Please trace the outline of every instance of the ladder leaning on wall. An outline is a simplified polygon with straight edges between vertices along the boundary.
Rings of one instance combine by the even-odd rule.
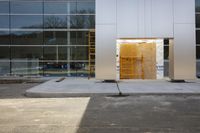
[[[94,75],[95,71],[95,30],[90,30],[88,34],[88,62],[89,60],[88,65],[88,79],[89,79]]]

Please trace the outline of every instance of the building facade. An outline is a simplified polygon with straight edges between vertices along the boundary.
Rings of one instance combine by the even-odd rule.
[[[73,76],[87,76],[88,56],[88,39],[87,35],[89,31],[95,29],[95,0],[69,0],[71,1],[63,0],[7,0],[1,0],[0,3],[0,75],[31,75],[54,76],[60,75]]]
[[[20,0],[0,0],[0,76],[16,75],[31,76],[35,75],[48,76],[69,76],[88,77],[92,72],[92,76],[96,75],[96,79],[109,80],[113,80],[117,79],[118,68],[116,56],[117,44],[117,40],[124,39],[159,39],[163,40],[164,76],[169,76],[169,72],[176,79],[186,79],[193,78],[200,73],[199,52],[200,54],[199,23],[200,1],[196,0],[196,7],[195,0],[95,0]],[[90,33],[96,31],[96,60],[90,59]],[[95,64],[96,71],[91,71],[91,64]],[[195,6],[196,8],[196,24],[195,21]],[[196,42],[195,39],[195,28],[196,30]]]
[[[169,76],[172,80],[176,80],[193,79],[196,77],[196,53],[195,30],[195,0],[122,0],[109,0],[111,1],[103,0],[96,0],[96,51],[96,75],[97,79],[115,80],[117,76],[117,71],[120,71],[120,79],[134,78],[138,79],[138,75],[140,75],[139,79],[140,78],[149,77],[149,72],[155,71],[153,74],[156,75],[156,71],[158,71],[154,69],[160,69],[157,60],[152,60],[154,63],[148,66],[149,62],[148,55],[146,57],[147,49],[141,48],[141,50],[136,50],[139,48],[132,48],[132,53],[139,51],[134,55],[132,54],[116,55],[116,46],[117,40],[127,40],[124,42],[127,46],[127,41],[138,39],[135,45],[146,44],[145,47],[149,44],[145,39],[162,39],[167,38],[170,40],[169,47]],[[120,56],[120,61],[119,64],[116,60],[116,56]],[[124,67],[115,68],[117,63]],[[153,69],[148,69],[153,65],[154,65]],[[105,51],[102,56],[101,51]],[[156,58],[155,54],[151,58]],[[122,72],[125,76],[121,77]],[[135,43],[131,43],[132,47]],[[157,49],[153,50],[157,52]],[[156,79],[155,75],[153,79]],[[138,68],[143,68],[139,70]],[[156,46],[156,42],[154,45]],[[121,62],[123,60],[125,62]]]

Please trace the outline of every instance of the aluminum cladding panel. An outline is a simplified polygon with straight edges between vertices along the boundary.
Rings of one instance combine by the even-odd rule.
[[[174,34],[175,38],[174,39],[174,65],[174,77],[171,77],[171,78],[176,80],[191,79],[195,79],[196,71],[196,52],[195,34],[195,25],[193,24],[175,24],[175,30]]]
[[[96,24],[116,24],[116,0],[96,0]]]
[[[115,80],[116,78],[116,26],[114,25],[97,25],[96,30],[96,34],[97,38],[96,39],[96,79],[103,80]]]

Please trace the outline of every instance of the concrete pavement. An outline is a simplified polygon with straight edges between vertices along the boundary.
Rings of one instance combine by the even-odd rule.
[[[118,92],[117,84],[115,83],[107,83],[92,79],[93,80],[81,79],[77,78],[79,79],[65,78],[67,79],[60,81],[62,82],[55,82],[59,79],[53,79],[49,81],[34,87],[26,91],[26,95],[29,97],[57,97],[76,96],[91,96],[95,94],[117,94]],[[120,89],[122,93],[127,94],[127,93],[131,95],[134,94],[200,94],[200,80],[191,81],[184,83],[174,83],[170,82],[167,80],[123,80],[118,83],[119,89]]]
[[[178,96],[171,94],[169,95],[139,95],[124,97],[110,97],[99,95],[95,95],[91,97],[79,98],[60,98],[42,99],[38,98],[32,99],[0,99],[0,133],[200,133],[200,97],[196,95],[185,95],[183,94]]]
[[[88,103],[90,98],[69,98],[65,99],[1,99],[0,102],[0,133],[76,133],[86,109]]]

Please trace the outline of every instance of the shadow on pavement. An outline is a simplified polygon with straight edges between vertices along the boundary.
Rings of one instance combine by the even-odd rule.
[[[149,132],[158,133],[169,133],[199,133],[200,131],[200,97],[198,96],[192,96],[187,95],[179,96],[174,95],[152,96],[144,96],[141,95],[137,96],[119,97],[95,96],[91,97],[90,101],[85,112],[80,124],[79,128],[76,133],[138,133],[151,133]]]

